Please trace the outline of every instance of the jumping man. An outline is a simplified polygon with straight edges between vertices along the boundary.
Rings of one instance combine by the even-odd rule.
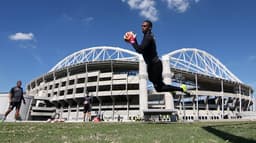
[[[136,35],[131,32],[127,32],[124,36],[125,41],[131,44],[135,50],[143,56],[144,60],[147,65],[147,70],[149,79],[153,84],[157,92],[165,92],[180,91],[186,93],[187,93],[187,89],[186,85],[182,84],[181,87],[171,86],[173,85],[167,85],[163,82],[162,73],[163,69],[162,64],[162,62],[157,55],[156,44],[154,37],[151,31],[152,29],[152,22],[148,20],[143,21],[143,22],[141,26],[143,34],[144,34],[143,39],[140,45],[138,43],[136,37]]]

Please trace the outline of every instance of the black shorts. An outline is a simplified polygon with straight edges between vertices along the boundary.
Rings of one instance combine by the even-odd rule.
[[[162,73],[163,69],[161,60],[158,60],[158,61],[152,64],[148,64],[147,67],[148,77],[151,82],[155,85],[155,84],[159,85],[162,84],[163,80]]]
[[[19,110],[21,106],[21,102],[11,102],[9,105],[9,109],[13,110],[15,107],[17,111],[18,110]]]
[[[91,112],[91,108],[90,104],[85,104],[84,107],[84,113]]]

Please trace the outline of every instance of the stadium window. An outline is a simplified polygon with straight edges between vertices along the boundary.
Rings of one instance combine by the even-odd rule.
[[[73,94],[73,89],[68,89],[67,93],[68,95]]]
[[[128,90],[138,90],[139,88],[139,84],[128,84]]]
[[[74,78],[73,80],[69,80],[69,85],[74,85]]]
[[[92,92],[96,91],[96,86],[89,86],[91,87],[87,87],[87,91]]]
[[[62,82],[61,86],[63,87],[66,86],[66,81]]]
[[[78,84],[85,83],[85,78],[79,78],[77,81]]]
[[[84,92],[84,88],[82,87],[83,88],[78,88],[76,89],[76,93],[83,93]]]
[[[50,85],[49,88],[50,91],[52,89],[52,85]]]
[[[103,77],[105,78],[100,78],[99,81],[110,81],[111,79],[111,77]]]
[[[59,83],[56,83],[55,86],[55,88],[58,88],[59,87]]]
[[[92,76],[94,77],[88,77],[88,82],[96,82],[97,80],[97,76]]]
[[[63,96],[64,95],[64,91],[63,90],[59,92],[61,93],[58,95]]]
[[[122,84],[124,85],[114,85],[112,86],[112,90],[125,90],[126,89],[126,85]]]
[[[110,91],[110,85],[105,85],[103,86],[99,86],[99,91]]]

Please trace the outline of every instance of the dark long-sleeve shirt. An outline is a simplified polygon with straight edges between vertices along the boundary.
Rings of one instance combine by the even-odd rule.
[[[153,36],[151,32],[152,31],[148,31],[148,32],[144,34],[143,39],[140,45],[138,44],[137,39],[133,45],[132,43],[132,45],[137,52],[143,55],[144,61],[145,59],[146,64],[149,64],[147,65],[157,62],[159,60],[156,49],[156,44]]]

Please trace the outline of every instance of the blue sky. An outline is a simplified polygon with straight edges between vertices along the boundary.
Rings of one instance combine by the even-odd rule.
[[[150,0],[72,0],[1,0],[0,7],[0,92],[7,92],[19,79],[23,81],[23,88],[31,80],[36,78],[49,71],[60,60],[76,51],[86,48],[105,45],[110,46],[116,46],[132,50],[132,47],[125,43],[122,38],[125,32],[131,30],[136,32],[140,41],[142,36],[140,28],[141,22],[145,19],[149,19],[153,21],[153,31],[156,37],[159,55],[184,47],[189,47],[198,48],[206,51],[216,57],[241,80],[255,88],[256,86],[256,25],[256,0]]]

